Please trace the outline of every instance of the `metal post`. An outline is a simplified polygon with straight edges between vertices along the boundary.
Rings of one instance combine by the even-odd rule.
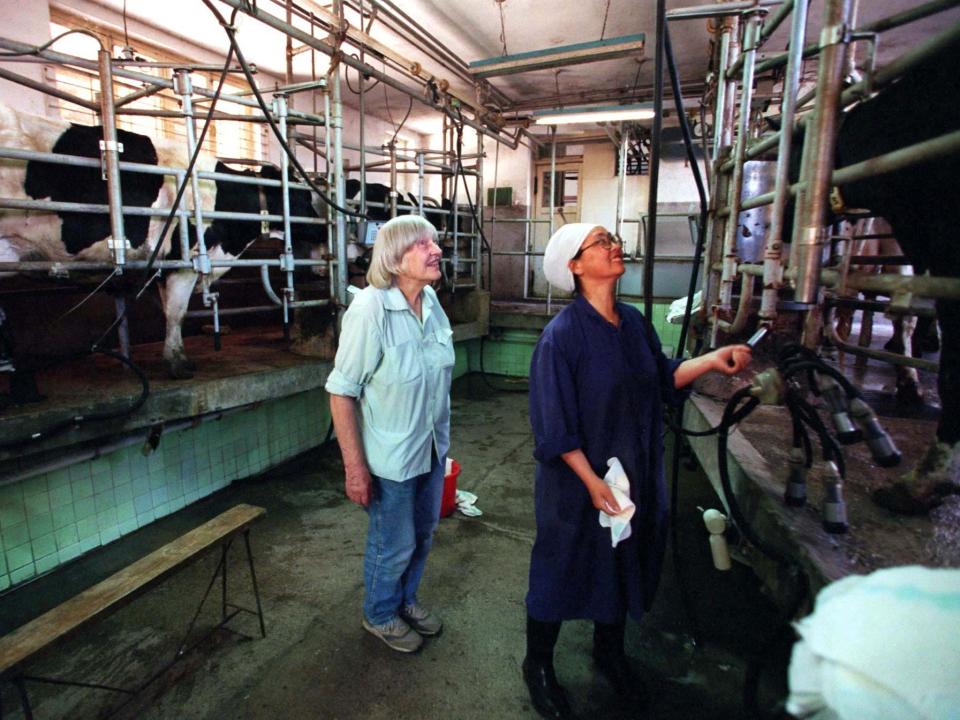
[[[761,18],[760,13],[754,13],[748,18],[744,33],[743,64],[743,82],[741,92],[740,114],[734,152],[733,178],[728,192],[729,215],[725,224],[724,235],[723,268],[720,286],[719,299],[720,311],[730,309],[734,281],[736,277],[738,260],[736,243],[743,179],[743,168],[750,127],[750,123],[755,63]]]
[[[342,203],[345,197],[345,184],[343,170],[343,150],[342,141],[343,119],[343,110],[341,94],[340,70],[342,63],[337,65],[331,77],[332,85],[332,114],[334,169],[334,178],[337,200]],[[335,221],[336,241],[338,300],[342,305],[346,305],[348,298],[347,290],[348,278],[346,232],[345,218],[343,213],[337,212]],[[342,18],[342,3],[338,0],[334,0],[334,9],[338,16]]]
[[[104,175],[107,183],[114,261],[117,266],[117,272],[122,272],[122,267],[125,261],[125,248],[126,242],[122,209],[122,199],[119,164],[119,154],[122,150],[117,140],[111,58],[108,50],[100,50],[98,54],[101,89],[101,98],[100,109],[103,138],[101,150]]]
[[[192,157],[196,147],[196,136],[195,117],[192,102],[192,84],[189,69],[177,69],[175,73],[174,83],[176,92],[180,95],[184,120],[188,157]],[[193,212],[197,244],[196,249],[197,256],[194,260],[195,270],[202,275],[210,274],[211,270],[210,260],[205,246],[203,225],[202,206],[198,175],[199,169],[195,163],[191,173],[191,187],[194,205]]]
[[[359,143],[360,149],[359,156],[360,178],[360,211],[364,216],[367,212],[366,185],[366,154],[364,150],[365,144],[365,81],[363,72],[358,72],[359,96]],[[359,8],[359,24],[362,31],[363,28],[363,4],[361,0]],[[360,62],[365,64],[365,44],[360,43]],[[364,238],[357,238],[360,243],[364,242]]]
[[[455,292],[456,288],[459,270],[459,212],[458,191],[461,177],[462,167],[462,157],[453,157],[453,164],[452,191],[452,213],[451,218],[453,225],[453,236],[452,273],[452,291]]]
[[[249,566],[252,585],[254,592],[261,635],[264,639],[266,636],[264,619],[258,584],[256,577],[249,536],[249,529],[245,529],[243,533]]]
[[[390,187],[390,202],[389,209],[391,219],[397,216],[398,193],[397,186],[397,158],[395,141],[393,140],[389,144],[390,164],[390,173],[389,177]]]
[[[615,231],[618,236],[622,237],[623,214],[625,202],[626,168],[626,158],[628,149],[629,133],[626,127],[621,122],[621,134],[620,153],[618,169],[618,184],[615,227]]]
[[[422,151],[418,151],[416,157],[417,157],[418,175],[418,211],[421,216],[424,216],[424,154]]]
[[[483,182],[483,135],[477,133],[477,152],[475,184],[476,189],[474,210],[476,211],[475,224],[472,240],[474,263],[474,283],[477,288],[481,288],[482,267],[481,269],[482,247],[480,239],[483,223],[483,200],[482,196]],[[492,278],[487,278],[487,288],[491,287]],[[492,255],[491,257],[491,269],[492,267]]]
[[[793,238],[796,254],[798,274],[794,296],[795,301],[806,304],[813,304],[817,298],[822,249],[828,234],[824,226],[827,214],[829,184],[834,165],[834,145],[840,110],[839,102],[846,45],[844,36],[848,25],[850,0],[827,0],[824,9],[824,19],[820,39],[821,51],[813,122],[807,125]]]
[[[549,195],[549,211],[548,242],[550,237],[552,237],[554,232],[554,222],[555,208],[554,203],[556,195],[556,134],[557,130],[556,125],[551,125],[551,153]],[[547,314],[549,315],[551,311],[552,295],[552,286],[549,282],[547,285]],[[542,190],[547,191],[546,182]]]
[[[783,82],[781,113],[781,127],[785,130],[780,133],[773,205],[771,212],[771,223],[764,250],[764,268],[761,307],[758,315],[762,321],[771,322],[776,318],[779,291],[783,284],[783,261],[782,257],[785,207],[789,197],[789,169],[792,146],[792,133],[788,130],[793,127],[797,94],[799,88],[809,0],[795,0],[791,28],[787,66]]]
[[[286,274],[286,287],[283,296],[283,325],[284,339],[289,342],[290,336],[290,303],[294,301],[294,271],[290,217],[289,180],[289,159],[286,152],[281,152],[281,189],[284,247],[281,268]],[[283,94],[277,94],[274,98],[274,113],[277,118],[280,134],[286,141],[287,135],[287,97]]]

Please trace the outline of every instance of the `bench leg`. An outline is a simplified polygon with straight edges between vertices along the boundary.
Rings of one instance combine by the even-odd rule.
[[[225,584],[226,562],[227,553],[232,540],[225,543],[220,560],[215,571],[191,620],[187,630],[175,654],[174,659],[181,657],[185,651],[186,645],[201,611],[219,575],[223,572]]]
[[[244,538],[249,566],[251,579],[255,597],[260,628],[262,637],[265,638],[266,636],[264,619],[261,602],[254,566],[249,537],[249,529],[244,530]]]

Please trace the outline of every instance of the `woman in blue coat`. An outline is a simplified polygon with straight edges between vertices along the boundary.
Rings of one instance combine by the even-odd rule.
[[[624,272],[621,240],[597,225],[568,223],[551,237],[544,256],[544,272],[550,284],[577,295],[546,327],[532,357],[530,376],[530,417],[535,439],[536,474],[535,503],[537,534],[532,554],[527,605],[527,653],[522,670],[535,709],[546,718],[571,718],[570,706],[553,670],[553,649],[563,620],[585,619],[594,621],[594,661],[625,702],[642,703],[641,685],[629,668],[623,644],[626,615],[638,620],[651,605],[658,582],[666,536],[667,503],[662,466],[662,403],[679,403],[687,393],[682,389],[708,370],[736,374],[751,361],[747,345],[728,346],[687,361],[666,359],[655,331],[636,308],[616,301],[616,282]],[[610,458],[618,458],[629,485],[620,496],[623,507],[604,478]],[[601,513],[611,517],[615,527],[601,527]]]

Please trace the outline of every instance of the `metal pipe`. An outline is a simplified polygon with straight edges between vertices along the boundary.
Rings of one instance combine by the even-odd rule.
[[[795,0],[784,0],[784,2],[766,18],[760,33],[760,42],[762,43],[768,39],[779,27],[794,9]],[[801,38],[801,46],[803,41]]]
[[[191,171],[191,187],[194,205],[193,210],[196,238],[196,255],[194,259],[195,270],[202,276],[210,273],[210,259],[205,245],[203,219],[203,211],[196,163]],[[195,117],[192,105],[192,84],[189,71],[180,69],[175,72],[175,82],[176,90],[181,97],[182,110],[184,119],[185,137],[187,148],[187,157],[192,157],[196,149],[196,138]],[[162,242],[163,238],[158,238],[158,242]]]
[[[424,154],[418,151],[417,156],[418,188],[418,213],[424,217]]]
[[[122,269],[125,259],[126,240],[123,219],[120,174],[118,163],[121,149],[118,143],[115,120],[113,82],[110,52],[101,49],[98,53],[101,89],[101,98],[100,109],[103,139],[101,146],[101,155],[103,163],[102,172],[107,184],[107,188],[114,260],[119,273]]]
[[[392,140],[389,145],[390,155],[390,169],[389,180],[390,186],[389,190],[390,204],[390,217],[393,218],[397,216],[398,188],[397,190],[397,159],[395,142]]]
[[[714,133],[711,165],[716,163],[722,142],[727,133],[723,126],[726,116],[727,93],[728,83],[725,78],[725,70],[728,64],[732,30],[731,22],[725,20],[722,27],[720,39],[718,64],[716,100],[714,111]],[[717,185],[714,178],[713,186]]]
[[[826,333],[831,342],[839,351],[850,354],[875,359],[895,365],[915,368],[935,373],[939,373],[939,364],[922,358],[915,358],[895,353],[863,347],[851,344],[839,338],[833,323],[825,323],[825,329]]]
[[[99,62],[50,50],[43,50],[38,52],[36,47],[28,44],[6,38],[0,38],[0,49],[10,50],[15,52],[28,53],[44,60],[61,64],[74,66],[89,70],[99,71]],[[155,76],[114,67],[112,74],[116,77],[122,77],[144,83],[159,85],[166,89],[175,90],[173,82]],[[221,93],[219,100],[259,109],[259,105],[255,99],[250,99],[227,93]],[[317,123],[323,119],[299,111],[290,114],[298,119]],[[211,99],[216,95],[215,91],[202,88],[194,88],[194,93]],[[248,0],[225,0],[229,3],[237,2],[242,3]],[[94,105],[93,110],[99,109]]]
[[[293,257],[290,217],[289,176],[289,159],[286,152],[281,152],[281,191],[284,243],[282,265],[288,263]],[[284,338],[289,340],[290,314],[290,303],[294,301],[294,269],[293,265],[288,265],[285,269],[286,288],[283,295],[282,314],[282,321],[284,329]],[[286,140],[287,136],[287,97],[282,94],[277,94],[274,99],[274,113],[277,119],[280,136]]]
[[[840,112],[840,99],[845,46],[844,34],[848,23],[850,0],[826,0],[821,36],[822,51],[819,65],[816,102],[813,121],[809,124],[805,139],[795,222],[792,240],[796,255],[798,274],[794,297],[795,301],[806,304],[816,303],[822,249],[828,233],[824,226],[827,217],[829,185],[834,165],[834,147]]]
[[[477,150],[478,158],[476,167],[477,171],[475,177],[476,199],[473,210],[476,214],[474,220],[476,224],[472,241],[472,252],[474,257],[482,260],[482,252],[481,235],[483,231],[483,201],[482,197],[483,181],[483,136],[477,134]],[[477,262],[474,266],[474,282],[477,287],[482,287],[482,262]],[[488,277],[487,282],[488,289],[492,288],[492,278]],[[492,258],[491,260],[491,273],[492,271]]]
[[[108,214],[109,205],[40,200],[26,200],[15,198],[0,198],[0,208],[57,212],[75,212],[97,214]],[[205,220],[236,220],[282,222],[284,218],[280,215],[216,211],[209,211],[204,214]],[[124,215],[156,217],[166,217],[170,212],[170,208],[159,208],[139,206],[125,206],[122,210]],[[325,225],[327,221],[317,218],[291,217],[290,221],[294,223],[320,225]],[[180,209],[178,215],[189,214],[189,210],[185,211]]]
[[[554,124],[551,128],[551,147],[550,170],[549,203],[549,235],[547,240],[554,235],[556,184],[556,127]],[[547,285],[547,313],[550,314],[552,301],[552,286],[549,282]],[[543,183],[544,190],[546,190],[546,183]]]
[[[623,215],[625,202],[626,172],[626,158],[628,146],[629,132],[622,122],[621,127],[620,154],[618,166],[618,183],[615,228],[615,233],[622,238]]]
[[[15,73],[4,68],[0,68],[0,78],[1,78],[46,94],[61,99],[85,108],[94,112],[100,112],[100,107],[97,103],[89,101],[57,88],[34,80],[25,76]]]
[[[237,9],[267,25],[292,36],[297,40],[330,56],[336,56],[341,65],[350,66],[366,75],[379,79],[383,83],[432,108],[442,111],[442,106],[428,97],[419,89],[413,89],[370,66],[362,63],[346,54],[340,53],[338,47],[323,42],[299,29],[284,22],[272,15],[261,10],[255,5],[250,4],[248,0],[222,0],[227,5]],[[502,142],[512,149],[516,149],[517,140],[508,140],[480,125],[465,118],[464,123],[497,141]]]
[[[731,15],[735,13],[748,12],[761,8],[779,5],[784,0],[740,0],[732,2],[725,2],[717,4],[679,8],[668,11],[665,16],[669,20],[686,20],[708,18]]]
[[[42,474],[65,468],[78,463],[103,457],[116,451],[145,441],[154,430],[150,427],[133,433],[125,437],[84,450],[61,451],[52,459],[24,469],[19,469],[14,473],[0,477],[0,487],[14,484]],[[200,423],[218,419],[240,412],[246,412],[255,408],[254,404],[196,416],[162,424],[164,434],[195,427]]]
[[[780,132],[773,203],[769,230],[764,251],[764,269],[762,295],[759,317],[763,322],[772,322],[776,317],[779,291],[783,284],[783,249],[784,217],[790,189],[789,170],[792,147],[792,132]],[[802,49],[805,36],[809,0],[791,0],[790,5],[795,4],[792,20],[789,47],[789,57],[783,83],[781,114],[783,128],[793,128],[796,107],[796,94],[800,85],[802,66]]]
[[[750,127],[751,110],[753,94],[754,71],[758,42],[759,31],[762,18],[758,13],[754,13],[748,19],[744,29],[743,58],[743,78],[738,129],[734,147],[734,163],[732,180],[728,190],[729,217],[724,225],[723,258],[724,267],[721,278],[719,292],[719,310],[724,311],[730,308],[738,258],[736,241],[741,201],[745,155]]]
[[[331,74],[331,93],[335,190],[337,199],[345,199],[345,189],[342,136],[343,124],[343,109],[341,91],[340,69],[348,56],[343,55]],[[335,216],[338,299],[341,305],[346,306],[348,300],[347,287],[349,282],[348,271],[346,227],[344,214],[339,212]],[[333,8],[342,21],[343,15],[341,0],[334,0]],[[241,0],[233,6],[249,12],[245,0]],[[250,14],[264,22],[264,16],[254,7]],[[315,41],[319,47],[324,45],[305,35],[306,40]],[[279,31],[284,28],[275,26]],[[226,0],[230,4],[235,0]]]

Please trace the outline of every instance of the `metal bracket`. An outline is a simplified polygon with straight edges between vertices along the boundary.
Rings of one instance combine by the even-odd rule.
[[[847,26],[841,23],[836,25],[824,27],[820,33],[819,47],[821,50],[829,46],[841,43],[845,40],[847,32]]]
[[[193,257],[193,267],[195,272],[205,275],[210,274],[212,270],[212,267],[209,255],[203,254],[205,255],[198,255]]]
[[[282,253],[279,258],[281,272],[293,272],[295,268],[295,259],[293,253]]]

